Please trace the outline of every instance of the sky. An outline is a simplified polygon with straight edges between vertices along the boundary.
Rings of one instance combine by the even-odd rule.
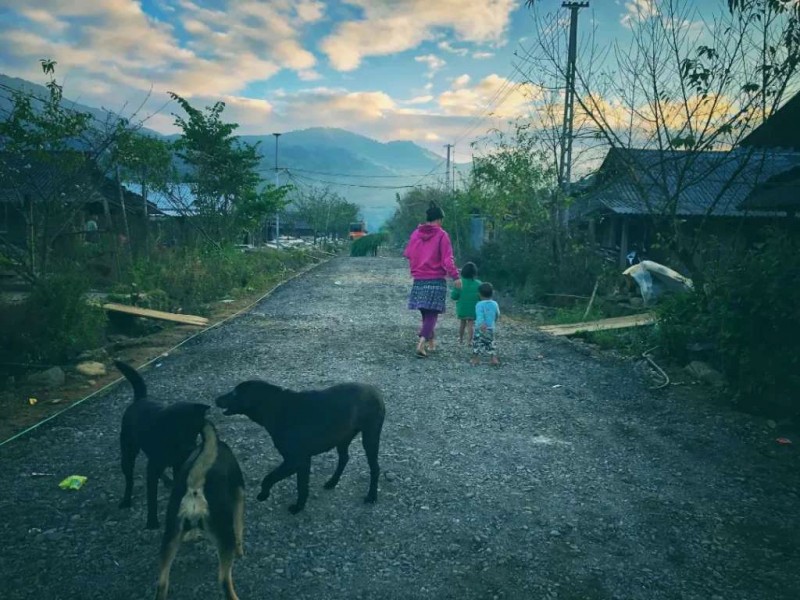
[[[531,43],[532,18],[522,0],[261,0],[0,0],[0,73],[44,84],[40,58],[56,59],[56,77],[64,86],[65,98],[129,115],[143,105],[136,115],[150,128],[166,134],[176,131],[173,114],[178,106],[168,103],[168,90],[182,95],[196,106],[208,106],[219,100],[226,102],[225,119],[240,123],[240,134],[262,134],[321,126],[343,128],[382,141],[411,140],[441,155],[446,143],[456,143],[456,160],[466,158],[471,139],[530,110],[530,90],[523,84],[514,55]],[[592,0],[590,9],[581,12],[587,27],[595,27],[601,44],[626,33],[631,17],[648,10],[654,0]],[[561,11],[561,0],[538,0],[540,11]]]

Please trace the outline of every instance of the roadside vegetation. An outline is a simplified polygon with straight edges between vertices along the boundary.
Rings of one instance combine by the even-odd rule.
[[[760,231],[747,230],[723,243],[714,236],[710,217],[723,196],[712,199],[705,213],[688,225],[678,209],[681,199],[698,181],[690,169],[676,174],[674,164],[656,165],[649,177],[632,177],[643,184],[636,192],[648,207],[647,226],[652,235],[648,257],[693,279],[695,292],[664,298],[653,306],[645,306],[632,279],[623,276],[618,248],[602,248],[575,208],[592,183],[591,177],[569,184],[564,163],[562,119],[564,99],[536,91],[562,88],[566,77],[563,23],[532,1],[538,40],[519,68],[531,93],[532,115],[473,144],[473,167],[458,189],[415,189],[398,198],[398,207],[388,226],[395,243],[402,246],[432,200],[445,209],[444,226],[452,238],[459,262],[474,261],[483,280],[491,280],[507,304],[543,323],[571,323],[652,310],[657,316],[656,326],[579,334],[587,341],[637,357],[649,349],[669,368],[682,368],[699,360],[725,379],[724,396],[745,409],[786,416],[800,412],[800,312],[796,284],[800,277],[800,251],[796,218],[766,219]],[[652,13],[631,20],[631,46],[600,48],[587,38],[577,61],[573,172],[592,173],[610,149],[649,149],[663,154],[680,153],[687,165],[709,151],[724,157],[798,89],[800,57],[800,15],[796,3],[772,0],[718,2],[718,12],[712,20],[702,21],[690,3],[668,0]]]
[[[243,143],[236,135],[237,124],[226,121],[222,101],[201,110],[177,94],[171,94],[179,111],[173,116],[181,134],[171,141],[144,133],[145,120],[110,118],[103,123],[91,114],[78,112],[65,103],[52,59],[41,61],[48,97],[15,91],[10,111],[0,120],[0,191],[6,226],[0,234],[0,270],[7,293],[0,297],[0,389],[14,389],[30,375],[55,365],[69,366],[108,344],[110,335],[150,333],[166,326],[123,316],[110,317],[100,306],[106,301],[169,312],[207,316],[220,307],[220,301],[231,302],[260,294],[305,265],[336,252],[359,208],[325,189],[272,185],[259,173],[259,147]],[[283,215],[282,233],[293,233],[302,223],[305,240],[285,240],[280,248],[266,242],[273,234],[272,223],[275,213]]]

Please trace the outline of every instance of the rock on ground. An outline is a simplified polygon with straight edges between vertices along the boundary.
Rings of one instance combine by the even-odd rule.
[[[215,408],[209,414],[241,462],[247,484],[245,557],[235,562],[234,577],[240,598],[345,599],[467,599],[658,600],[662,599],[795,600],[799,595],[798,459],[793,447],[777,447],[766,426],[751,417],[681,397],[680,390],[651,393],[630,364],[599,355],[567,340],[544,337],[531,327],[505,318],[497,335],[503,366],[470,368],[466,349],[455,343],[457,324],[451,313],[439,325],[440,349],[427,361],[413,357],[417,316],[404,307],[410,283],[403,260],[390,258],[337,258],[286,285],[246,314],[185,344],[143,375],[154,399],[208,401],[245,378],[260,377],[291,388],[315,388],[350,379],[376,384],[384,390],[388,409],[380,457],[383,470],[378,504],[364,506],[369,471],[357,439],[339,488],[329,493],[321,487],[335,466],[335,451],[313,459],[312,494],[305,511],[293,517],[285,509],[296,498],[293,479],[278,484],[267,502],[254,501],[261,477],[280,460],[264,430],[242,417],[225,417]],[[160,533],[145,530],[144,461],[139,458],[132,510],[116,508],[123,489],[117,444],[121,414],[131,400],[130,386],[123,384],[66,413],[0,450],[3,489],[0,493],[0,569],[5,600],[56,598],[123,599],[149,597],[154,589]],[[183,544],[173,565],[170,598],[218,598],[215,549],[201,541]],[[89,476],[81,491],[61,491],[57,482],[71,474]],[[162,522],[168,492],[161,487],[159,505]]]

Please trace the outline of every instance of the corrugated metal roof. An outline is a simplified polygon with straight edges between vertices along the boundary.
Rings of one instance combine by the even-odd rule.
[[[791,98],[774,113],[751,132],[741,141],[741,146],[750,146],[772,148],[791,148],[800,149],[800,92]]]
[[[740,208],[750,210],[767,210],[796,211],[800,210],[800,166],[781,173],[754,189],[740,205]]]
[[[800,166],[800,153],[780,151],[754,150],[736,150],[729,152],[711,152],[667,151],[616,148],[611,150],[598,171],[596,183],[586,195],[576,200],[574,214],[587,214],[599,211],[635,215],[673,214],[686,217],[711,215],[732,217],[755,216],[752,211],[743,210],[740,205],[757,187],[778,174]]]
[[[147,193],[148,202],[156,206],[161,213],[171,216],[189,216],[197,213],[197,209],[194,205],[196,200],[191,188],[188,184],[178,184],[172,187],[171,193],[168,194],[162,191],[148,188]],[[140,183],[127,182],[123,184],[128,190],[141,196],[143,191]]]

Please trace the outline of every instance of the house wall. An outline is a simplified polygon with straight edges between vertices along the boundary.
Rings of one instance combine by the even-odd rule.
[[[698,249],[694,264],[701,267],[705,264],[717,264],[721,261],[732,260],[738,251],[759,241],[770,226],[783,226],[786,219],[748,218],[730,218],[720,217],[708,219],[704,224],[698,219],[686,219],[681,228],[681,234],[688,240],[700,236],[696,241]],[[635,249],[640,257],[658,262],[684,273],[688,273],[688,268],[666,249],[658,244],[658,231],[648,217],[633,215],[606,215],[602,218],[595,219],[595,232],[598,245],[617,258],[618,265],[622,270],[628,266],[624,256]]]

